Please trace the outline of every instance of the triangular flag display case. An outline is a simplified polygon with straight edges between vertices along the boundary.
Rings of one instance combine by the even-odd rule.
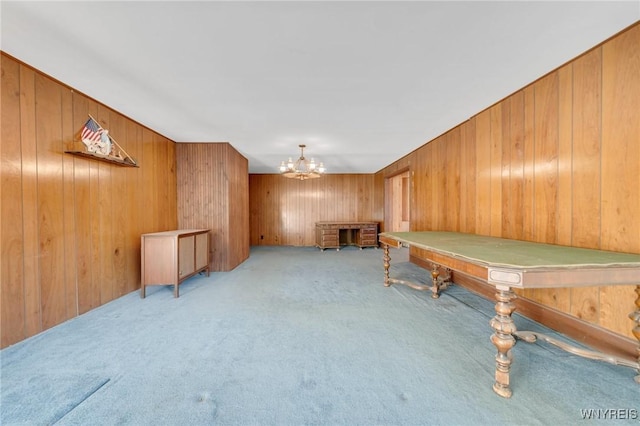
[[[102,128],[94,118],[89,115],[89,118],[79,133],[80,138],[85,148],[84,150],[66,150],[65,153],[101,161],[126,167],[139,167],[136,161],[126,153],[126,152],[109,134],[108,130]]]

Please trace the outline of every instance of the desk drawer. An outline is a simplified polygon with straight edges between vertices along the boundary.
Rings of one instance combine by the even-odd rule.
[[[338,236],[333,236],[327,235],[329,236],[323,236],[320,238],[320,242],[323,244],[337,244],[338,240]]]

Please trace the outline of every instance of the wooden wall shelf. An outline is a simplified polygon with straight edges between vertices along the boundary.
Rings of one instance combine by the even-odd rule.
[[[137,164],[133,163],[129,160],[125,159],[121,159],[114,157],[108,156],[82,151],[66,151],[64,152],[73,155],[97,160],[125,167],[139,167]]]

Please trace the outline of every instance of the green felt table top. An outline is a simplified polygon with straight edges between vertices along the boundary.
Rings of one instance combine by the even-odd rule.
[[[415,247],[431,250],[454,257],[464,258],[475,263],[490,266],[495,266],[519,268],[598,267],[617,266],[640,267],[640,254],[627,253],[572,247],[507,239],[455,232],[445,232],[426,231],[422,232],[386,232],[380,234]],[[640,282],[640,271],[638,279]]]

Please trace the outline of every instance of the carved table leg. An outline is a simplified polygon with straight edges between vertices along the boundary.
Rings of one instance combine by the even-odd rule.
[[[391,259],[389,253],[389,247],[387,244],[383,244],[383,250],[384,272],[384,285],[385,287],[389,287],[391,285],[389,275],[390,261]]]
[[[432,293],[431,298],[435,299],[439,298],[439,285],[438,278],[440,274],[439,271],[438,266],[437,264],[433,264],[431,273],[432,279],[432,287],[431,289]]]
[[[638,296],[635,301],[636,310],[630,314],[629,313],[629,317],[635,322],[635,326],[632,331],[634,335],[639,342],[639,345],[637,349],[638,361],[640,365],[640,285],[637,285],[635,291]],[[640,368],[638,368],[637,373],[634,379],[640,385]]]
[[[495,358],[496,362],[495,381],[493,388],[494,392],[503,397],[507,398],[511,397],[512,392],[509,386],[509,374],[512,360],[511,357],[511,350],[516,342],[513,335],[516,331],[516,327],[511,316],[515,309],[515,305],[512,301],[516,296],[509,287],[497,286],[496,298],[497,302],[495,306],[496,315],[490,322],[491,327],[494,329],[494,333],[491,337],[491,341],[496,347],[498,352]]]

